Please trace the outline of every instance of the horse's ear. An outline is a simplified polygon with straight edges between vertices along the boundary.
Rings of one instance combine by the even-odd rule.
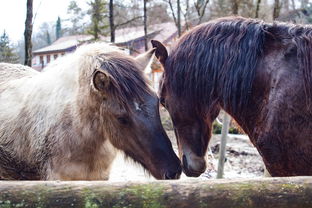
[[[163,66],[165,66],[165,63],[168,56],[168,53],[166,47],[160,42],[156,40],[151,40],[152,46],[157,49],[156,50],[155,54],[158,59]]]
[[[93,84],[96,89],[100,91],[106,91],[109,87],[111,80],[111,79],[110,75],[104,72],[100,71],[96,71],[93,75]]]
[[[142,70],[144,70],[151,64],[152,58],[154,54],[156,49],[154,48],[146,52],[137,56],[135,59],[137,62],[138,63],[139,63],[142,68]]]

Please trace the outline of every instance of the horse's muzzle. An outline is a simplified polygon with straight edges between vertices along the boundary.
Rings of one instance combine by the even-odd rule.
[[[192,166],[189,164],[188,163],[187,159],[185,155],[184,154],[182,158],[183,164],[183,172],[184,172],[186,176],[191,177],[197,177],[201,175],[206,169],[206,165],[205,161],[198,160],[196,164],[197,164],[196,167],[197,168],[196,170],[191,168]]]
[[[180,167],[174,171],[167,171],[164,175],[163,179],[167,180],[172,179],[179,179],[182,172],[182,168]]]

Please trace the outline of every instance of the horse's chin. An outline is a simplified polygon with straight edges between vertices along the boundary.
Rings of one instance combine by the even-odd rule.
[[[186,176],[191,177],[198,177],[203,173],[205,172],[203,171],[194,171],[188,170],[188,169],[183,167],[183,171]]]

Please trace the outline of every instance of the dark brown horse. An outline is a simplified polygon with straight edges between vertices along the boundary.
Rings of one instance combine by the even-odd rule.
[[[240,125],[247,134],[260,153],[268,170],[272,176],[312,175],[312,95],[312,27],[279,23],[268,24],[258,20],[235,17],[228,17],[215,20],[196,27],[181,37],[168,56],[166,49],[160,42],[153,41],[153,46],[157,47],[156,54],[165,69],[160,92],[162,104],[168,109],[174,124],[184,171],[189,176],[198,176],[206,169],[204,157],[211,134],[212,123],[222,108],[229,113]]]
[[[60,58],[40,73],[28,67],[17,65],[0,63],[0,179],[31,180],[37,179],[44,180],[107,180],[112,162],[118,149],[143,166],[157,179],[174,179],[179,177],[181,172],[180,161],[173,151],[171,144],[160,122],[158,97],[153,91],[144,77],[143,71],[150,61],[154,51],[152,50],[136,58],[126,55],[116,48],[105,44],[97,43],[79,47],[76,52]]]

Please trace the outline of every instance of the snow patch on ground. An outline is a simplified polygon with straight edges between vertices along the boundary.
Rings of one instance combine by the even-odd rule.
[[[224,177],[229,179],[240,178],[249,178],[262,177],[263,175],[264,167],[262,159],[256,149],[252,144],[249,139],[246,135],[235,135],[229,134],[227,141],[226,156],[226,160],[224,170]],[[140,165],[133,162],[129,159],[125,159],[122,153],[119,153],[112,166],[112,169],[110,175],[110,181],[154,181],[155,179],[146,172]],[[209,145],[209,149],[207,155],[207,171],[198,178],[203,180],[208,179],[216,178],[217,172],[218,156],[219,152],[218,148],[220,144],[220,135],[214,135],[211,140]],[[173,131],[167,131],[168,135],[170,138],[174,149],[177,154],[177,146],[175,138]],[[181,181],[189,178],[182,173]]]

